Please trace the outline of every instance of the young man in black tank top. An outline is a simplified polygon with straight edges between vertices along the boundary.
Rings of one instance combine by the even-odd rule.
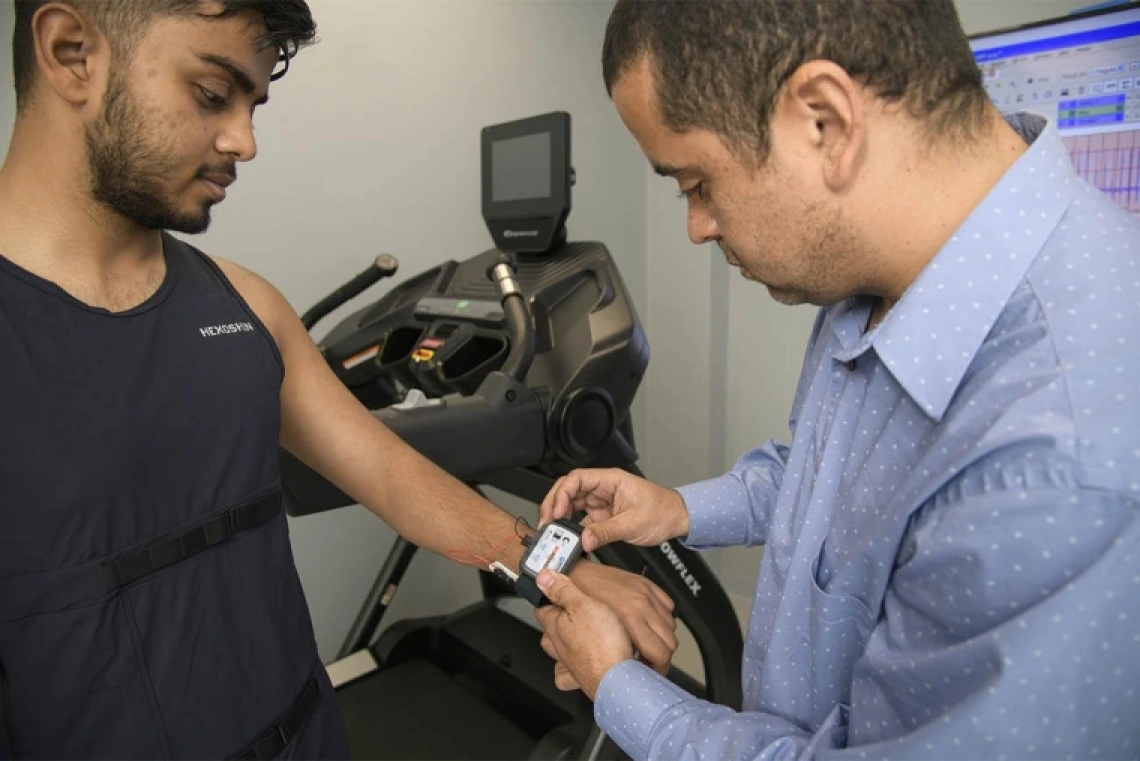
[[[110,594],[90,581],[107,560],[237,508],[259,511],[275,500],[277,446],[284,446],[415,544],[439,552],[458,547],[484,554],[513,531],[513,518],[434,466],[379,423],[332,374],[289,304],[270,283],[238,265],[206,257],[162,232],[202,233],[240,163],[254,159],[253,113],[264,102],[278,61],[313,40],[314,24],[303,0],[69,0],[49,3],[18,0],[13,51],[19,114],[0,180],[0,369],[0,527],[0,755],[215,756],[250,752],[304,696],[306,683],[325,699],[306,721],[290,725],[292,754],[339,755],[346,749],[323,671],[310,662],[316,651],[279,510],[230,543],[245,542],[241,554],[220,546],[140,579],[130,572]],[[663,671],[677,645],[669,598],[645,579],[594,564],[580,564],[574,572],[582,587],[617,610],[643,658]],[[248,329],[203,340],[192,323],[206,301],[226,305],[218,320]],[[510,542],[498,559],[517,568],[522,546]],[[69,387],[55,378],[61,371],[85,374]],[[74,649],[85,655],[75,668],[60,666]]]

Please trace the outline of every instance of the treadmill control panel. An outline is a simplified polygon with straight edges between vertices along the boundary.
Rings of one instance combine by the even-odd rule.
[[[419,300],[416,304],[414,311],[417,316],[426,318],[443,317],[453,317],[466,320],[470,320],[498,325],[504,323],[505,317],[500,303],[496,301],[463,299],[440,297],[427,297]]]

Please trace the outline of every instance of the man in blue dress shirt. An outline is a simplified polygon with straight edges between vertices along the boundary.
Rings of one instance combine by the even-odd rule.
[[[694,548],[765,545],[743,660],[743,712],[697,700],[638,662],[613,612],[555,573],[540,579],[556,604],[539,612],[560,688],[580,687],[595,700],[598,723],[635,759],[912,758],[1137,758],[1140,749],[1140,223],[1076,176],[1054,124],[1026,113],[1006,120],[990,104],[951,0],[755,0],[743,3],[618,1],[607,30],[603,56],[605,82],[622,119],[658,172],[675,179],[687,199],[692,242],[716,242],[729,262],[784,303],[820,304],[790,418],[791,446],[771,441],[745,454],[728,474],[672,491],[614,471],[575,471],[555,486],[543,506],[544,520],[587,509],[586,549],[619,539],[647,546],[678,535]]]

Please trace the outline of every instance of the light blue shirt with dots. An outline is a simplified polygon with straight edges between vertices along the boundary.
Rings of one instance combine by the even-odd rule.
[[[596,721],[635,759],[1083,759],[1140,758],[1140,223],[1076,175],[1055,126],[1034,115],[1009,119],[1030,146],[922,272],[878,327],[866,333],[871,300],[856,297],[819,312],[790,418],[792,447],[770,442],[744,455],[727,475],[680,489],[692,516],[687,545],[699,549],[739,545],[765,545],[744,651],[742,713],[698,700],[634,660],[609,670],[596,697]]]

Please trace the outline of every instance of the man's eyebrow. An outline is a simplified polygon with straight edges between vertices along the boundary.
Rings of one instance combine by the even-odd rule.
[[[674,177],[682,172],[691,171],[691,167],[678,167],[666,164],[660,164],[653,162],[651,162],[653,168],[656,174],[665,177]]]
[[[204,62],[212,65],[223,70],[233,78],[240,90],[247,94],[255,92],[256,87],[252,78],[241,66],[228,57],[207,53],[197,53],[198,58]],[[262,105],[268,101],[268,95],[264,95],[256,101],[254,105]]]

